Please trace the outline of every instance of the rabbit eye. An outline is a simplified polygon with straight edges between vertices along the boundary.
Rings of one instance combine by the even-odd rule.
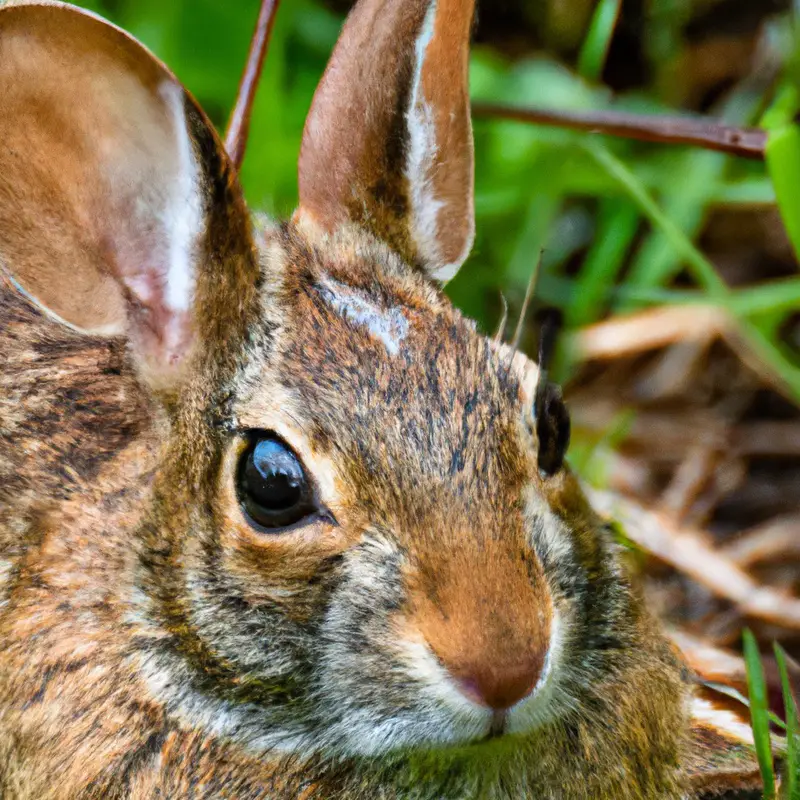
[[[560,389],[553,384],[547,384],[543,389],[541,401],[536,413],[536,429],[539,446],[538,459],[538,466],[541,473],[547,476],[552,476],[562,468],[570,440],[570,420],[568,412],[561,395]]]
[[[314,492],[303,467],[294,452],[278,437],[268,434],[255,434],[241,457],[238,470],[238,493],[240,502],[247,517],[258,526],[273,532],[292,526],[317,512],[317,505]]]

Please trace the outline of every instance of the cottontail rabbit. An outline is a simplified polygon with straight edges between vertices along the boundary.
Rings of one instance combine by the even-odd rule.
[[[0,9],[0,793],[5,800],[63,798],[562,798],[571,799],[680,798],[757,780],[745,725],[692,694],[685,668],[633,591],[621,556],[563,461],[569,421],[557,390],[538,392],[536,364],[483,336],[453,308],[439,289],[468,255],[473,237],[473,161],[466,77],[471,0],[362,0],[349,17],[308,116],[299,165],[300,207],[290,222],[254,225],[223,147],[206,117],[163,65],[129,36],[95,16],[55,3],[12,3]]]

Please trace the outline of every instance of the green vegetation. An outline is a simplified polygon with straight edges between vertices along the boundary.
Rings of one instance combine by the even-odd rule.
[[[798,726],[798,712],[789,680],[786,661],[786,655],[782,648],[776,643],[774,649],[776,660],[780,674],[785,710],[787,745],[787,751],[785,759],[784,785],[782,789],[783,799],[788,800],[800,800],[800,741],[798,737],[800,730]]]
[[[764,800],[775,800],[777,780],[775,772],[774,741],[770,731],[772,725],[780,729],[785,737],[781,742],[780,752],[783,763],[782,779],[777,796],[782,800],[800,800],[800,740],[798,736],[798,712],[789,680],[785,651],[777,643],[773,646],[780,676],[784,703],[785,723],[769,712],[766,682],[760,653],[754,635],[747,629],[743,633],[744,655],[746,664],[751,722],[764,788]]]
[[[750,630],[744,632],[744,654],[747,667],[748,691],[750,702],[751,721],[759,764],[764,786],[764,800],[775,800],[775,778],[770,733],[770,725],[766,682],[757,643]]]

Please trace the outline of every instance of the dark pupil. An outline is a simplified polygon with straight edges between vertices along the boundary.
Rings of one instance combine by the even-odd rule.
[[[292,526],[315,512],[314,495],[302,466],[290,448],[279,439],[268,434],[252,442],[243,455],[238,478],[239,498],[244,510],[251,520],[263,528],[275,530]]]
[[[273,440],[262,440],[257,443],[246,463],[245,472],[245,479],[249,492],[263,509],[278,511],[287,510],[298,504],[302,498],[302,487],[304,480],[302,469],[293,454],[280,443]]]

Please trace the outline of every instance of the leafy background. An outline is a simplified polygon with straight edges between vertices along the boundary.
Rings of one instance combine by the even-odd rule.
[[[663,211],[681,234],[696,237],[710,208],[771,204],[775,193],[762,164],[735,162],[719,154],[598,140],[557,130],[478,120],[476,124],[478,236],[473,256],[448,290],[458,305],[489,328],[500,315],[499,291],[506,293],[513,308],[519,304],[539,249],[545,247],[543,279],[538,290],[539,300],[564,307],[570,326],[591,322],[614,309],[629,309],[676,299],[663,291],[686,266],[680,243],[653,223],[642,204],[612,171],[619,158],[637,190],[657,193]],[[613,107],[648,112],[670,111],[675,105],[708,107],[721,86],[685,76],[689,43],[684,32],[693,19],[693,6],[709,6],[708,0],[652,0],[647,8],[623,6],[618,28],[623,42],[608,69],[619,92],[602,82],[605,50],[617,3],[609,2],[594,39],[580,49],[580,40],[590,28],[592,4],[568,0],[558,3],[523,4],[515,40],[505,32],[492,36],[493,8],[486,2],[480,9],[481,26],[486,21],[490,40],[474,48],[471,86],[475,97],[534,106],[579,109]],[[284,0],[279,12],[263,81],[254,110],[252,136],[241,177],[251,206],[280,216],[290,213],[296,202],[296,162],[303,122],[315,87],[340,28],[342,14],[310,0]],[[257,6],[256,0],[169,0],[102,0],[83,4],[107,16],[137,36],[169,64],[221,129],[232,105]],[[756,325],[766,351],[800,392],[796,361],[783,347],[770,351],[788,303],[785,295],[744,307],[743,314]],[[713,109],[732,122],[754,121],[765,108],[766,87],[753,81],[726,93]],[[786,35],[787,16],[762,14],[776,39]],[[633,24],[647,46],[637,51],[623,40]],[[791,282],[792,303],[800,301],[800,282]],[[624,267],[625,279],[615,293],[609,290]],[[720,53],[721,60],[741,55],[732,48]],[[732,76],[723,74],[718,82],[728,89]],[[524,12],[528,5],[541,6],[538,14]],[[710,281],[699,281],[708,294]],[[497,3],[505,17],[511,12]]]
[[[800,397],[796,331],[787,339],[781,327],[800,300],[800,280],[760,288],[760,292],[726,292],[712,265],[697,257],[686,240],[699,236],[710,211],[722,207],[737,210],[772,204],[776,195],[763,164],[735,161],[719,154],[595,139],[558,130],[478,120],[476,126],[478,235],[474,253],[448,291],[459,306],[490,330],[500,315],[500,291],[506,294],[512,309],[518,308],[540,247],[545,249],[543,276],[537,292],[538,301],[563,307],[569,327],[590,323],[611,312],[667,302],[693,302],[710,296],[741,318],[758,353]],[[734,123],[757,121],[776,95],[774,81],[742,73],[740,66],[757,60],[746,40],[771,39],[769,46],[789,63],[786,44],[791,19],[780,3],[764,0],[754,15],[751,3],[714,0],[650,0],[646,2],[543,0],[539,3],[506,1],[479,5],[480,25],[472,65],[473,97],[533,106],[573,109],[613,108],[666,113],[678,107],[708,109]],[[296,161],[304,119],[316,84],[339,30],[346,2],[333,10],[313,0],[285,0],[280,7],[263,81],[255,106],[251,140],[241,177],[251,206],[276,215],[288,215],[296,204]],[[231,107],[257,7],[257,0],[100,0],[83,4],[105,15],[141,39],[172,68],[222,130]],[[715,15],[724,28],[737,18],[747,34],[724,32],[718,51],[697,55],[698,28],[715,26]],[[791,276],[796,271],[784,264],[759,278]],[[646,202],[655,196],[663,216],[659,221]],[[674,294],[676,285],[700,290]]]

